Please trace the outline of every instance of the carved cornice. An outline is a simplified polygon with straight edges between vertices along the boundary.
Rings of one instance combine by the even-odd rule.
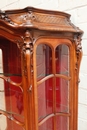
[[[58,16],[51,14],[52,15],[39,13],[36,12],[31,11],[24,13],[21,15],[22,14],[17,15],[19,14],[15,15],[16,17],[16,18],[15,20],[14,16],[10,15],[8,16],[11,16],[12,20],[16,23],[19,22],[21,26],[22,25],[27,25],[25,26],[32,24],[30,25],[34,24],[33,25],[40,23],[39,24],[43,23],[42,24],[44,23],[45,24],[53,24],[57,25],[58,23],[58,26],[63,26],[61,25],[65,26],[63,25],[71,27],[70,26],[70,24],[68,20],[66,20],[68,19],[64,17],[60,17],[58,14]]]
[[[15,29],[22,28],[34,28],[42,30],[57,31],[66,31],[82,33],[82,31],[71,23],[70,19],[70,15],[66,13],[57,11],[53,11],[38,9],[33,8],[29,7],[28,8],[17,10],[13,10],[2,12],[1,10],[0,15],[0,21],[6,22],[5,23],[13,28],[17,28]]]

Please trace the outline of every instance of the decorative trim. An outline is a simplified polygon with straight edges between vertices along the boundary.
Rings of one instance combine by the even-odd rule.
[[[9,23],[10,24],[14,25],[14,24],[5,12],[0,10],[0,19],[5,21]]]
[[[23,42],[22,42],[19,40],[15,41],[17,42],[18,48],[22,49],[23,52],[25,52],[28,48],[32,54],[33,48],[33,42],[32,44],[33,40],[32,37],[29,31],[27,30],[25,33],[25,34],[24,38],[23,36],[21,37]]]
[[[54,15],[50,15],[44,14],[45,15],[36,13],[35,16],[36,18],[35,22],[43,23],[56,24],[54,25],[58,24],[60,26],[64,25],[69,26],[70,26],[70,24],[66,18],[62,17],[61,18],[58,14],[58,16]]]
[[[81,42],[82,38],[81,40],[81,35],[80,35],[76,37],[75,37],[76,51],[77,60],[76,63],[76,68],[75,68],[77,72],[78,78],[78,84],[80,82],[79,75],[80,65],[82,57],[82,49]]]
[[[29,49],[31,54],[33,51],[33,40],[31,35],[29,31],[27,30],[25,33],[25,37],[23,37],[24,42],[23,47],[23,51],[27,51],[25,50]]]
[[[77,36],[77,39],[75,40],[76,42],[76,49],[77,59],[78,61],[80,57],[79,56],[79,55],[82,51],[81,41],[81,39],[82,41],[81,36]]]
[[[35,28],[41,30],[58,31],[64,31],[77,33],[78,32],[79,34],[84,32],[83,31],[73,25],[70,20],[70,15],[63,12],[55,11],[50,11],[38,9],[33,8],[29,7],[28,8],[16,10],[2,11],[0,11],[0,20],[6,22],[8,23],[6,24],[10,24],[10,26],[16,29],[23,28]]]
[[[24,15],[20,16],[20,18],[23,22],[24,23],[28,22],[26,23],[31,24],[31,22],[36,21],[36,17],[34,13],[31,11],[30,11]]]
[[[32,62],[33,56],[33,39],[29,30],[26,30],[24,38],[23,36],[22,39],[23,42],[17,41],[18,48],[19,47],[21,50],[22,55],[23,53],[22,57],[23,56],[22,60],[23,58],[23,70],[22,70],[24,75],[25,75],[27,79],[28,75],[30,79],[30,76],[32,79],[33,73],[33,60]],[[31,86],[33,85],[30,84],[30,87],[28,91],[31,91],[32,87]],[[28,67],[27,62],[29,62],[29,66]],[[27,57],[27,53],[28,55],[28,60]],[[27,72],[30,71],[29,73]]]
[[[65,17],[60,17],[60,15],[56,15],[50,14],[52,15],[46,14],[44,14],[31,11],[27,11],[29,12],[26,12],[22,14],[15,14],[15,18],[14,15],[10,14],[9,17],[10,18],[13,20],[16,25],[17,25],[18,22],[20,25],[33,25],[36,26],[34,25],[44,24],[48,24],[53,25],[53,24],[57,26],[68,26],[69,28],[73,28],[72,27],[69,20]]]
[[[2,76],[0,76],[0,78],[6,81],[7,82],[8,82],[13,85],[20,88],[23,93],[23,88],[21,87],[22,83],[18,83],[14,82],[11,80],[10,81],[10,77]]]

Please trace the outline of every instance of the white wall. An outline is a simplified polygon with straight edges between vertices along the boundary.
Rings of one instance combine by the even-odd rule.
[[[4,10],[9,9],[17,9],[15,8],[19,9],[17,8],[23,8],[29,6],[33,6],[39,8],[50,9],[54,9],[54,10],[58,8],[58,0],[0,0],[0,9]]]
[[[67,6],[62,6],[62,0],[61,1],[59,8],[59,9],[71,14],[72,16],[71,15],[71,20],[73,23],[84,31],[84,34],[82,40],[83,54],[82,63],[81,61],[80,76],[80,81],[81,81],[79,85],[79,111],[78,126],[78,130],[87,130],[87,43],[86,45],[87,39],[87,14],[86,16],[87,8],[87,0],[64,0],[67,1],[65,5]]]
[[[0,9],[8,9],[23,8],[27,6],[33,6],[39,8],[50,9],[64,11],[71,14],[71,19],[73,23],[81,28],[84,32],[82,44],[83,50],[83,57],[81,65],[80,73],[80,77],[81,81],[79,87],[79,123],[78,127],[79,125],[79,130],[87,130],[87,68],[86,70],[87,66],[87,43],[86,45],[87,39],[87,0],[0,0]]]

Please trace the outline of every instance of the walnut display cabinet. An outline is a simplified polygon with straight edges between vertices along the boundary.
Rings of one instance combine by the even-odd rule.
[[[38,9],[32,7],[28,7],[24,9],[12,10],[0,11],[0,130],[77,130],[78,122],[78,93],[79,73],[80,63],[82,55],[81,39],[83,32],[82,30],[72,24],[70,20],[70,15],[66,13],[57,11],[53,11]]]

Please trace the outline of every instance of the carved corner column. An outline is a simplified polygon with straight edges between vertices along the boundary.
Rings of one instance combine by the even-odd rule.
[[[75,48],[76,54],[75,58],[76,56],[75,67],[77,78],[77,85],[80,81],[79,76],[80,67],[82,56],[82,49],[81,42],[82,38],[81,40],[81,35],[80,35],[76,37],[75,38]]]
[[[81,39],[81,35],[77,35],[79,36],[76,36],[74,40],[75,45],[74,49],[75,47],[75,62],[74,60],[75,66],[75,71],[74,80],[74,84],[73,89],[75,90],[74,93],[75,91],[74,96],[74,100],[75,104],[74,109],[74,113],[73,117],[77,117],[75,118],[77,119],[74,118],[74,130],[77,130],[78,128],[78,119],[77,121],[78,117],[78,86],[80,81],[79,77],[79,73],[80,67],[82,56],[82,52]]]
[[[33,66],[32,62],[33,54],[33,42],[30,32],[28,30],[25,32],[25,36],[23,38],[22,36],[23,42],[24,43],[18,43],[18,45],[21,50],[21,57],[22,73],[22,83],[23,91],[24,107],[24,112],[25,120],[24,118],[25,122],[25,130],[33,130],[33,107],[32,109],[33,101],[33,92],[32,88],[33,84]]]
[[[78,79],[79,77],[79,73],[80,67],[82,56],[82,51],[81,40],[82,40],[80,35],[78,36],[77,37],[75,41],[76,45],[76,52],[77,62],[76,67],[77,65],[78,75]],[[79,83],[79,78],[78,81]]]

